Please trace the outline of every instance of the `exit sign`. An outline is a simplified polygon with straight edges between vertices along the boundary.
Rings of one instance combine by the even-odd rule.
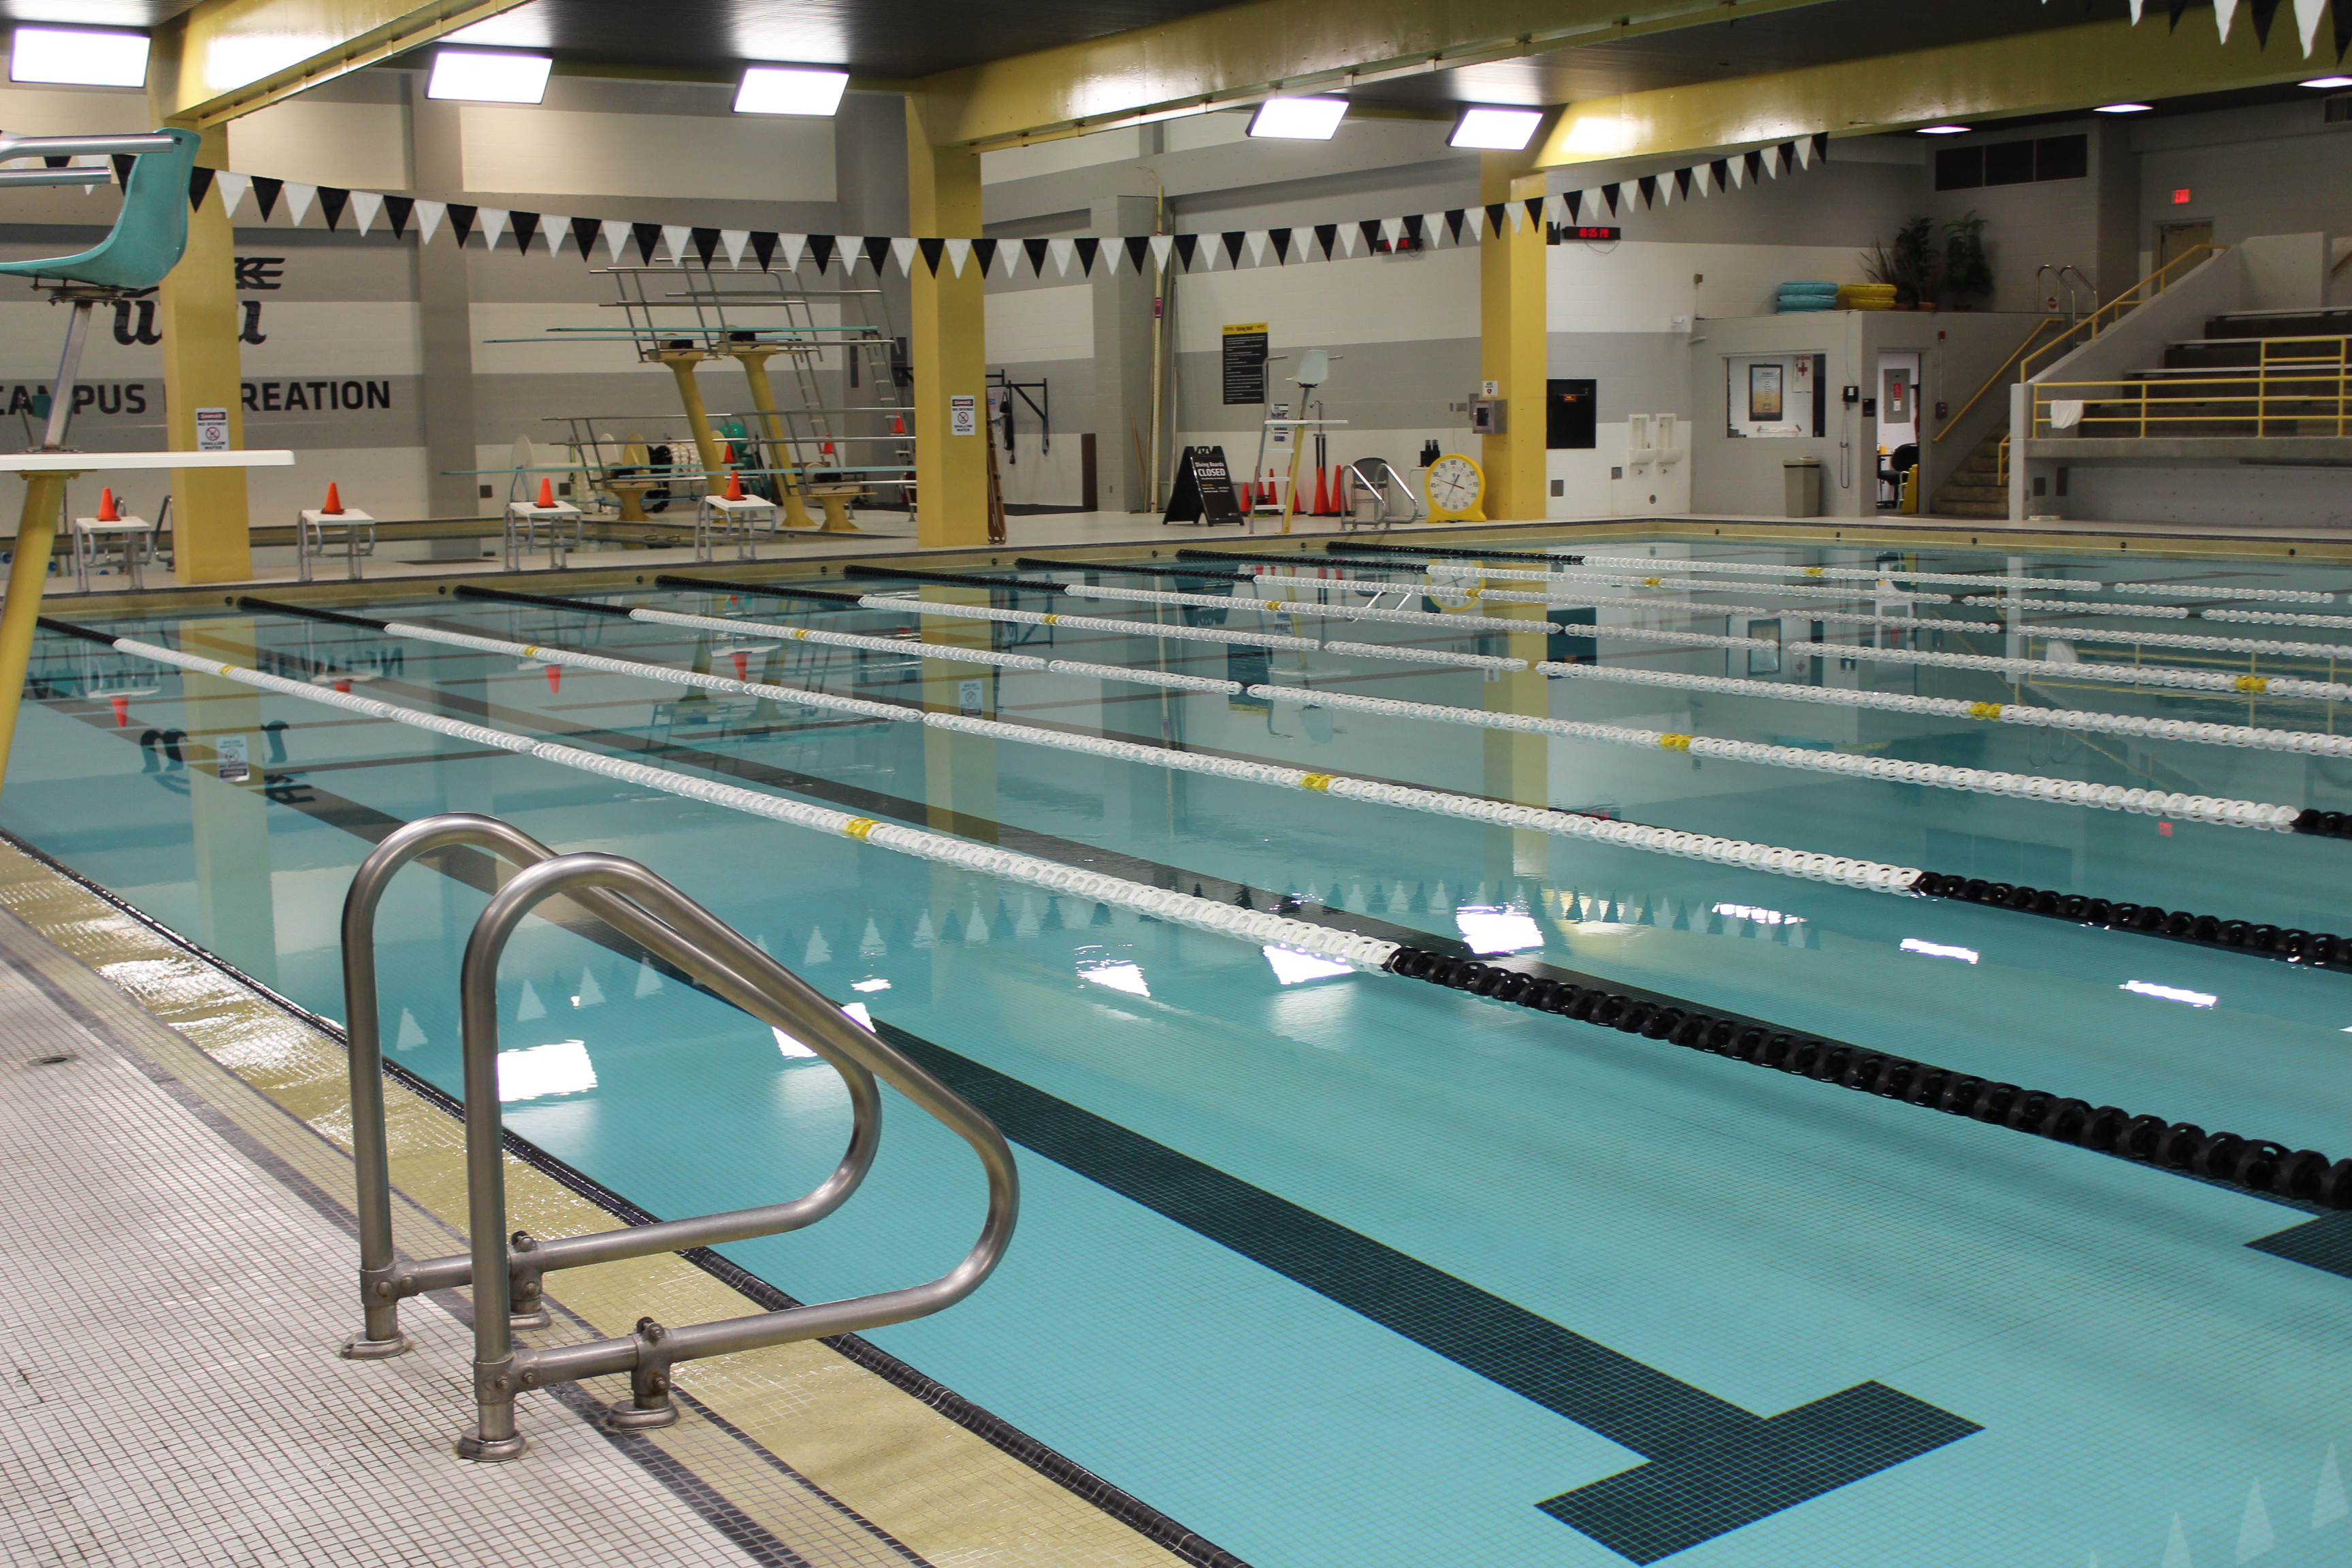
[[[2189,188],[2178,188],[2172,192],[2171,198],[2173,205],[2189,205],[2193,197]]]

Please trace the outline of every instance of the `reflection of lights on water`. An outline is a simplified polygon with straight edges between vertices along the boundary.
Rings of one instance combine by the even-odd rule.
[[[2199,1007],[2210,1007],[2216,1005],[2218,996],[2137,980],[2124,982],[2119,988],[2137,994]]]
[[[1352,965],[1294,949],[1276,945],[1267,945],[1261,948],[1279,984],[1286,986],[1321,978],[1352,973]]]
[[[1932,957],[1958,959],[1970,964],[1978,963],[1979,957],[1979,952],[1963,947],[1941,944],[1913,938],[1904,938],[1900,943],[1900,950]]]
[[[793,1059],[816,1058],[818,1055],[814,1049],[783,1030],[772,1026],[772,1030],[782,1056]],[[874,1024],[869,1011],[864,1003],[851,1003],[841,1007],[842,1013],[870,1033],[874,1031]]]
[[[499,1052],[496,1061],[500,1102],[515,1102],[595,1089],[598,1079],[583,1040],[569,1039],[522,1049]]]
[[[1544,945],[1544,935],[1536,921],[1526,913],[1497,906],[1464,906],[1456,910],[1456,923],[1465,940],[1476,953],[1509,952]]]
[[[1712,906],[1713,913],[1747,921],[1752,923],[1772,925],[1804,923],[1804,917],[1792,915],[1771,910],[1729,903],[1717,903]]]
[[[891,984],[887,979],[875,978],[854,983],[852,989],[863,993],[877,992],[890,989]]]
[[[1078,973],[1083,980],[1125,993],[1149,997],[1150,993],[1140,968],[1131,962],[1103,962],[1081,968]]]

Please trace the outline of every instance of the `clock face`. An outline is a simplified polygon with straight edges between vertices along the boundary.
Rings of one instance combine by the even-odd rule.
[[[1426,482],[1427,492],[1433,506],[1449,511],[1468,510],[1477,503],[1482,487],[1482,479],[1475,466],[1467,458],[1456,455],[1442,458],[1427,470]]]

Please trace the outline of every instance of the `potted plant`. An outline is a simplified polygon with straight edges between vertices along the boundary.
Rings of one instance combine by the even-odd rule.
[[[1988,221],[1972,208],[1961,218],[1948,221],[1943,226],[1947,233],[1943,270],[1943,289],[1956,309],[1972,310],[1971,300],[1986,299],[1994,291],[1994,279],[1981,234]]]
[[[1938,266],[1934,243],[1934,221],[1923,215],[1912,217],[1899,228],[1891,245],[1881,243],[1862,257],[1864,271],[1872,281],[1894,287],[1895,310],[1935,309]]]

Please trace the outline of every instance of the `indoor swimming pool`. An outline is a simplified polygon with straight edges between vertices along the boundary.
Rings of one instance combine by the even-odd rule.
[[[1664,1560],[1727,1568],[1880,1568],[1888,1563],[2319,1564],[2352,1551],[2341,1462],[2352,1463],[2352,1215],[2273,1195],[903,852],[47,632],[0,826],[310,1010],[341,1016],[336,918],[353,868],[391,826],[440,811],[488,812],[551,845],[639,859],[895,1039],[999,1122],[1022,1160],[1023,1222],[1002,1270],[966,1303],[871,1341],[1256,1568],[1571,1568]],[[1319,548],[1255,585],[1229,560],[1088,556],[1067,571],[981,569],[1022,587],[835,574],[765,580],[823,598],[658,584],[572,598],[681,616],[658,621],[516,598],[371,595],[331,602],[353,616],[467,635],[459,643],[246,605],[83,626],[293,681],[1432,952],[1468,955],[2331,1158],[2352,1156],[2352,975],[2260,952],[1870,887],[1859,862],[2312,932],[2346,931],[2352,841],[2231,821],[2229,803],[2352,811],[2352,747],[2167,731],[2167,722],[2337,734],[2335,645],[2352,646],[2352,566],[1720,538],[1703,531],[1560,546],[1629,563],[1490,561]],[[501,1099],[516,1132],[656,1215],[699,1214],[797,1195],[830,1171],[848,1121],[841,1080],[803,1044],[752,1023],[597,927],[530,922],[502,973]],[[969,1247],[983,1196],[978,1163],[952,1135],[895,1101],[874,1176],[832,1221],[721,1250],[795,1299],[826,1300],[930,1279]],[[404,872],[381,917],[385,1039],[401,1068],[458,1090],[457,952],[485,900],[489,863],[462,854]],[[1609,820],[1837,857],[1848,869],[1807,876],[1591,836]],[[1054,743],[1096,736],[1287,770],[1288,784]],[[1555,808],[1585,829],[1497,824],[1429,805],[1431,795]],[[800,689],[984,721],[931,725],[726,687]],[[2018,777],[2190,798],[2165,802],[2029,798]],[[2030,723],[1998,704],[2159,722]]]

